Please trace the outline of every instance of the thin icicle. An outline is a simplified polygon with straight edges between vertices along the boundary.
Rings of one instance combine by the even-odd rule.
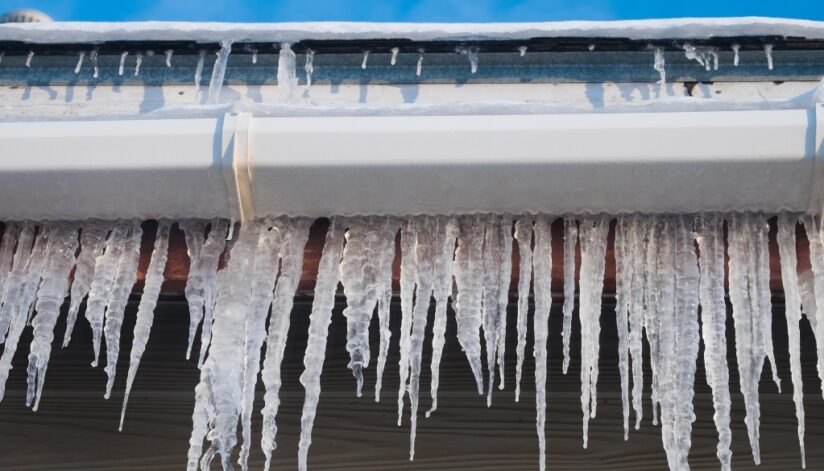
[[[482,300],[483,322],[483,332],[486,349],[488,376],[487,386],[487,407],[491,407],[491,402],[495,379],[497,351],[500,316],[499,310],[500,282],[500,269],[502,254],[501,232],[499,218],[495,216],[485,216],[484,221],[483,267]]]
[[[118,70],[118,75],[121,76],[124,74],[125,65],[126,59],[129,53],[128,51],[124,51],[121,53],[120,60]]]
[[[279,103],[290,103],[294,100],[295,90],[298,81],[296,75],[296,57],[289,43],[283,42],[280,46],[277,70],[277,88]]]
[[[546,435],[545,431],[546,413],[546,384],[548,353],[548,322],[552,302],[551,289],[552,263],[551,222],[547,216],[537,216],[534,228],[535,238],[535,247],[533,260],[535,309],[533,323],[535,370],[536,406],[536,425],[539,442],[539,471],[544,471],[546,466]]]
[[[75,74],[79,74],[80,71],[82,67],[83,62],[85,58],[86,53],[85,51],[81,51],[78,55],[78,60],[75,66],[74,71]]]
[[[92,63],[93,68],[93,72],[92,77],[95,78],[99,78],[99,61],[98,63],[99,55],[99,50],[95,49],[90,52],[90,59]]]
[[[8,319],[9,325],[5,340],[5,344],[0,363],[0,402],[4,396],[6,383],[22,330],[25,326],[26,316],[29,309],[26,293],[29,289],[29,284],[39,282],[40,274],[36,269],[45,252],[49,236],[48,232],[41,229],[35,241],[34,232],[34,226],[28,222],[23,222],[14,257],[12,270],[9,275],[4,292],[4,298],[5,302],[0,313],[0,318]]]
[[[618,339],[618,354],[621,391],[624,438],[627,442],[629,431],[629,327],[628,314],[631,291],[631,257],[629,244],[631,243],[631,216],[620,216],[617,222],[614,243],[614,255],[616,267],[616,327]]]
[[[344,242],[344,227],[333,218],[327,231],[326,238],[318,269],[318,277],[316,282],[308,332],[309,336],[303,362],[305,368],[299,379],[306,392],[301,419],[301,431],[299,445],[299,471],[307,471],[308,452],[312,441],[312,430],[321,391],[320,380],[325,356],[328,332],[338,283],[340,277],[339,264],[341,260]],[[392,247],[394,252],[394,242]]]
[[[130,361],[119,427],[119,431],[123,430],[124,419],[131,389],[143,354],[149,339],[154,317],[154,312],[164,279],[164,271],[168,257],[169,237],[171,222],[164,220],[159,220],[151,258],[145,277],[143,293],[141,297],[137,312],[130,355]]]
[[[208,104],[216,104],[220,103],[220,97],[222,90],[225,77],[226,68],[231,51],[233,42],[230,40],[223,40],[221,43],[221,48],[216,54],[217,57],[213,67],[212,75],[208,92]]]
[[[562,367],[563,374],[567,374],[570,360],[570,344],[572,321],[575,299],[575,275],[576,269],[575,265],[576,249],[578,238],[578,228],[575,219],[567,216],[564,220],[564,292],[563,315],[563,326],[562,331],[563,353],[564,357]]]
[[[503,215],[500,222],[501,239],[502,247],[501,260],[499,272],[499,286],[498,311],[500,318],[498,322],[497,345],[497,358],[499,369],[499,390],[504,390],[506,338],[507,322],[507,308],[508,304],[512,270],[512,228],[513,220],[511,216]]]
[[[433,287],[436,306],[433,328],[431,371],[431,389],[432,405],[426,413],[427,418],[438,408],[438,393],[440,373],[440,364],[445,342],[446,319],[448,298],[453,286],[453,263],[457,236],[459,228],[457,219],[453,217],[438,217],[436,221],[436,232],[434,246],[437,251],[434,267],[434,283]]]
[[[763,349],[769,361],[773,381],[779,393],[781,392],[781,384],[777,373],[772,336],[772,310],[770,284],[769,245],[769,226],[764,215],[760,214],[755,216],[754,225],[754,232],[756,236],[756,243],[757,269],[756,273],[758,300],[758,318],[761,323]]]
[[[1,308],[5,303],[6,284],[10,277],[13,267],[12,263],[14,258],[15,250],[20,235],[21,227],[18,223],[10,222],[5,224],[2,240],[0,243],[0,345],[4,342],[10,319],[3,316],[9,313]]]
[[[169,49],[164,52],[165,58],[165,64],[167,68],[171,68],[172,66],[172,62],[171,62],[173,55],[174,51],[171,49]]]
[[[90,287],[89,295],[85,312],[85,316],[89,322],[92,330],[93,350],[93,360],[91,364],[95,368],[98,364],[101,340],[103,329],[105,312],[115,279],[117,268],[123,255],[128,238],[129,226],[123,223],[118,223],[114,227],[106,243],[104,253],[96,258],[93,278]]]
[[[527,51],[527,46],[520,46],[518,47],[519,55],[520,57],[524,57],[526,55]]]
[[[366,70],[367,66],[368,56],[369,58],[370,51],[366,50],[364,51],[363,52],[363,57],[361,65],[361,69]]]
[[[391,52],[390,65],[394,66],[395,65],[396,65],[398,53],[399,53],[399,49],[398,47],[394,47],[389,51]]]
[[[248,458],[251,447],[251,424],[254,401],[255,388],[260,367],[261,349],[266,336],[266,320],[273,300],[284,233],[288,231],[289,221],[266,219],[259,223],[258,241],[255,256],[250,311],[246,320],[244,350],[244,368],[242,388],[243,401],[241,413],[242,435],[242,445],[238,462],[245,471],[248,467]]]
[[[480,215],[465,216],[460,219],[460,231],[458,237],[458,245],[455,258],[454,275],[457,288],[457,296],[453,300],[453,307],[456,313],[457,335],[460,344],[468,360],[476,382],[478,395],[482,395],[484,388],[481,357],[480,329],[482,322],[483,249],[484,229]]]
[[[636,214],[632,218],[628,226],[627,254],[628,265],[626,274],[629,285],[628,310],[629,334],[629,350],[632,367],[632,404],[635,415],[635,429],[639,430],[643,415],[642,399],[643,395],[643,331],[645,312],[644,297],[646,292],[649,288],[644,279],[646,257],[645,246],[646,229],[649,219]]]
[[[660,85],[664,85],[666,82],[665,57],[664,58],[663,48],[658,47],[654,49],[654,63],[653,67],[659,74],[659,80],[657,83]]]
[[[805,448],[804,444],[805,416],[803,404],[803,386],[801,362],[801,340],[800,336],[801,304],[797,272],[796,235],[796,225],[799,217],[785,213],[778,216],[778,225],[777,240],[779,248],[782,281],[784,289],[785,305],[785,311],[787,320],[791,374],[793,386],[793,398],[796,408],[796,415],[798,423],[797,429],[800,451],[802,468],[806,468]]]
[[[426,52],[422,49],[418,49],[419,55],[416,66],[416,76],[420,78],[422,71],[422,65],[424,57],[424,52]]]
[[[727,360],[726,325],[726,308],[724,286],[724,255],[723,220],[718,215],[712,214],[698,219],[696,238],[700,255],[700,294],[702,334],[704,345],[704,360],[707,384],[712,388],[713,402],[715,410],[714,420],[718,434],[717,456],[721,464],[722,471],[729,471],[731,467],[731,449],[729,371]]]
[[[774,66],[773,61],[773,44],[765,44],[764,46],[764,50],[767,61],[768,70],[773,70]]]
[[[415,235],[415,271],[416,297],[413,311],[410,341],[409,363],[410,375],[408,391],[411,405],[410,449],[409,460],[414,460],[419,400],[420,379],[423,345],[429,309],[433,292],[433,272],[436,253],[433,241],[434,219],[429,216],[419,216],[412,219]]]
[[[644,269],[643,277],[646,288],[643,295],[644,311],[644,328],[648,340],[650,353],[650,366],[652,374],[652,385],[651,398],[653,415],[652,420],[653,425],[658,425],[658,394],[657,390],[658,376],[659,334],[658,322],[660,316],[658,315],[660,295],[658,281],[660,277],[659,268],[659,242],[661,227],[660,221],[656,218],[651,218],[641,230],[644,234],[646,239],[646,245],[643,249]]]
[[[205,241],[196,271],[201,277],[201,292],[203,300],[203,323],[201,329],[201,337],[200,354],[198,360],[198,366],[202,365],[210,345],[215,303],[218,283],[218,267],[221,254],[225,251],[229,222],[223,219],[212,220],[210,231]]]
[[[184,291],[188,306],[190,318],[188,336],[188,344],[185,358],[189,360],[197,328],[202,318],[202,308],[203,298],[201,290],[202,277],[196,268],[200,263],[201,255],[205,241],[205,234],[207,222],[203,220],[185,220],[177,222],[179,227],[184,233],[189,261],[189,270]]]
[[[516,349],[517,360],[516,367],[516,378],[515,401],[519,403],[521,387],[522,368],[526,343],[530,285],[532,278],[532,243],[534,218],[527,216],[518,219],[515,226],[515,237],[518,242],[519,262],[518,304],[517,321],[517,335],[518,339]]]
[[[297,218],[288,220],[281,252],[281,268],[272,304],[266,342],[266,354],[263,364],[262,377],[265,388],[263,415],[263,433],[261,444],[266,459],[265,470],[269,469],[271,453],[276,447],[276,436],[277,430],[276,417],[280,403],[279,393],[281,385],[281,366],[290,323],[290,316],[303,265],[304,249],[307,242],[312,221],[309,219]]]
[[[375,394],[375,401],[379,403],[382,386],[382,380],[390,345],[391,334],[390,325],[390,308],[392,296],[392,272],[395,255],[395,245],[396,235],[399,228],[399,221],[391,217],[381,218],[377,255],[379,273],[377,283],[378,301],[379,334],[380,338],[378,360],[376,371]]]
[[[605,216],[593,216],[580,218],[581,267],[580,274],[580,300],[579,315],[581,327],[581,401],[583,416],[583,445],[585,449],[588,444],[588,420],[596,417],[599,348],[601,302],[605,263],[605,254],[609,224],[609,218]]]
[[[739,64],[740,46],[739,44],[733,44],[731,47],[734,53],[734,57],[733,64],[737,68]]]
[[[26,405],[38,409],[54,336],[54,328],[67,291],[70,272],[74,265],[78,239],[77,227],[71,223],[56,223],[47,250],[42,280],[37,295],[36,309],[37,313],[33,320],[33,338],[30,347],[28,370]]]
[[[134,76],[136,77],[139,75],[141,66],[142,66],[142,62],[144,57],[143,53],[139,52],[135,56],[136,58],[134,72]]]
[[[309,89],[312,84],[312,77],[314,69],[313,62],[315,52],[310,49],[306,49],[305,64],[304,69],[306,76],[306,88]]]
[[[256,224],[249,223],[241,225],[239,238],[232,248],[228,263],[221,277],[215,311],[214,333],[209,355],[201,369],[200,381],[195,390],[196,400],[193,415],[193,426],[188,454],[187,470],[208,469],[214,456],[219,453],[223,469],[231,469],[230,458],[237,440],[236,433],[242,400],[242,381],[244,358],[245,323],[251,308],[251,290],[258,230]],[[201,455],[204,438],[208,438],[212,445]]]
[[[129,229],[129,233],[123,253],[118,265],[105,313],[104,333],[106,344],[107,363],[105,369],[108,378],[104,398],[109,399],[116,374],[116,367],[119,356],[121,330],[128,298],[136,281],[141,246],[142,230],[138,224],[134,222]]]
[[[103,253],[110,225],[99,221],[93,221],[82,225],[80,239],[80,253],[77,259],[75,271],[71,286],[71,299],[67,319],[67,324],[63,342],[64,349],[69,343],[81,304],[88,293],[92,282],[97,258]]]
[[[32,60],[35,54],[34,51],[29,51],[26,58],[25,65],[28,68],[32,67],[31,66]]]
[[[813,275],[812,290],[814,296],[807,296],[815,302],[807,302],[804,309],[813,330],[817,345],[817,368],[820,381],[824,384],[824,319],[816,308],[824,306],[824,231],[820,230],[816,220],[812,216],[806,215],[802,219],[809,244],[811,267]],[[822,388],[822,395],[824,398],[824,388]]]
[[[206,54],[206,50],[200,50],[198,54],[198,60],[195,68],[194,77],[195,93],[199,92],[201,88],[202,74],[204,66]]]
[[[407,219],[401,226],[400,231],[401,262],[400,267],[400,296],[402,321],[399,343],[400,350],[399,371],[400,380],[398,394],[398,426],[401,426],[404,403],[404,397],[407,389],[409,358],[413,309],[413,304],[415,289],[415,256],[414,251],[415,243],[414,230],[411,220]]]

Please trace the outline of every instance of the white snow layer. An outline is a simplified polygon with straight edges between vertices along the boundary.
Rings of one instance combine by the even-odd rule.
[[[477,392],[491,398],[496,373],[503,380],[513,240],[519,253],[515,401],[519,399],[527,334],[530,286],[534,295],[533,346],[539,469],[545,469],[549,315],[552,305],[553,223],[562,233],[564,288],[563,323],[564,373],[569,363],[569,343],[574,307],[576,246],[580,243],[579,316],[581,327],[581,399],[585,448],[589,420],[596,416],[602,294],[612,218],[605,215],[564,217],[491,215],[437,216],[331,218],[319,265],[301,381],[306,391],[301,424],[298,469],[307,470],[329,328],[339,281],[346,297],[347,349],[359,396],[370,359],[369,327],[376,311],[380,333],[375,398],[380,397],[380,383],[390,346],[389,318],[396,244],[399,240],[401,305],[399,420],[408,394],[411,410],[410,459],[414,458],[424,350],[431,347],[431,412],[437,408],[439,369],[451,299],[460,344],[477,381]],[[703,339],[706,380],[712,390],[720,469],[731,469],[730,395],[724,293],[725,228],[729,259],[729,293],[732,304],[740,384],[746,410],[745,421],[755,462],[760,462],[758,387],[765,359],[778,386],[773,355],[767,214],[706,214],[695,216],[651,216],[634,214],[618,216],[615,226],[616,306],[624,438],[628,437],[630,409],[635,413],[635,430],[642,424],[643,338],[648,338],[652,376],[653,424],[660,412],[662,440],[670,470],[689,469],[695,373],[700,343]],[[200,382],[197,387],[187,469],[207,469],[216,455],[226,470],[234,455],[245,471],[252,447],[251,426],[263,344],[262,380],[265,388],[261,447],[268,467],[276,444],[276,417],[280,403],[281,367],[294,295],[298,286],[312,219],[280,217],[242,224],[226,254],[228,221],[181,220],[192,264],[186,290],[194,331],[203,319]],[[6,222],[0,246],[0,339],[6,344],[0,359],[0,401],[25,322],[33,310],[26,404],[36,409],[40,400],[57,319],[66,295],[71,293],[66,340],[83,299],[88,292],[86,315],[93,332],[95,363],[104,333],[107,347],[107,398],[111,392],[126,304],[137,275],[142,229],[136,221],[91,222]],[[820,341],[824,324],[815,322],[815,305],[824,305],[824,235],[811,217],[780,213],[776,223],[790,347],[790,365],[802,467],[804,463],[804,417],[800,352],[802,308]],[[140,360],[147,345],[168,254],[171,221],[159,221],[136,319],[120,425]],[[812,272],[798,272],[795,233],[800,222],[809,234]],[[431,346],[424,345],[430,306],[435,299]],[[239,427],[242,435],[240,455],[234,454]]]

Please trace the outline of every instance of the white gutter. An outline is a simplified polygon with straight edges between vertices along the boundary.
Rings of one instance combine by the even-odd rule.
[[[229,217],[233,219],[270,215],[391,214],[542,211],[557,214],[571,212],[677,212],[742,210],[820,212],[824,197],[824,104],[813,109],[748,111],[549,115],[469,116],[319,117],[269,118],[230,115],[224,118],[150,120],[1,123],[0,133],[0,219],[64,219],[138,217]]]

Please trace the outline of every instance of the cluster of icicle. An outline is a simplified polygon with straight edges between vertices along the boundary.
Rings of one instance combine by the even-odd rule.
[[[514,241],[519,253],[515,401],[519,399],[526,343],[530,288],[534,297],[533,329],[539,468],[545,469],[545,429],[548,323],[552,299],[552,216],[467,215],[463,216],[365,217],[331,218],[319,264],[301,382],[306,389],[299,449],[299,468],[306,469],[329,327],[338,284],[342,283],[346,298],[347,348],[358,397],[363,389],[363,370],[370,362],[368,327],[377,311],[380,337],[374,398],[381,399],[381,382],[390,344],[389,320],[396,241],[399,232],[401,321],[398,405],[398,425],[409,399],[411,420],[410,459],[414,457],[424,341],[430,303],[435,299],[431,368],[431,415],[437,408],[439,370],[450,300],[457,326],[457,337],[476,380],[477,390],[491,404],[494,382],[503,390],[505,341]],[[638,430],[643,415],[643,336],[648,340],[652,375],[652,423],[660,426],[670,470],[688,469],[695,375],[700,340],[704,342],[706,378],[712,391],[718,440],[717,455],[723,470],[731,469],[730,392],[727,358],[724,257],[729,254],[729,294],[733,310],[735,347],[753,461],[760,462],[758,385],[765,360],[769,360],[774,381],[781,390],[773,357],[767,215],[758,214],[708,214],[663,216],[623,215],[615,223],[616,308],[624,435],[628,437],[630,408]],[[226,220],[188,220],[177,222],[185,235],[191,266],[185,292],[191,314],[187,358],[201,326],[198,384],[187,468],[207,470],[217,454],[224,469],[230,469],[239,423],[242,432],[239,464],[247,470],[255,389],[259,374],[265,386],[262,445],[267,470],[276,441],[281,369],[294,295],[297,289],[312,219],[267,218],[242,225],[235,231]],[[93,366],[97,365],[102,337],[106,344],[107,399],[113,384],[125,307],[136,279],[143,233],[138,221],[90,222],[7,222],[0,244],[0,329],[5,346],[0,362],[0,400],[22,330],[30,323],[34,333],[29,355],[27,405],[38,409],[57,318],[67,293],[70,299],[64,345],[68,344],[82,301],[86,299],[85,316],[93,332]],[[583,444],[586,448],[588,421],[596,416],[601,304],[610,215],[562,217],[564,246],[563,373],[568,372],[575,293],[576,251],[580,248],[579,303]],[[792,381],[803,467],[804,463],[804,414],[802,400],[799,327],[803,309],[818,339],[824,337],[824,322],[816,323],[815,305],[824,305],[824,235],[810,216],[780,214],[776,221],[788,323]],[[136,319],[123,411],[150,332],[167,258],[170,221],[159,221]],[[810,244],[812,273],[798,274],[795,225],[804,225]],[[818,375],[824,380],[824,341],[818,347]]]

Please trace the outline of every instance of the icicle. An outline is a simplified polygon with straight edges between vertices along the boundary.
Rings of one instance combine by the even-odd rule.
[[[196,65],[194,76],[194,82],[196,94],[201,88],[202,74],[204,66],[206,54],[206,50],[200,50],[198,54],[198,61]]]
[[[85,223],[81,229],[80,242],[81,251],[77,259],[75,271],[71,286],[70,305],[67,318],[67,324],[63,342],[64,348],[69,344],[81,303],[88,293],[94,274],[96,259],[103,253],[110,225],[97,221]]]
[[[629,350],[632,367],[633,386],[632,391],[632,403],[635,416],[635,429],[639,430],[643,415],[642,399],[643,395],[643,332],[645,313],[644,297],[649,288],[645,280],[645,267],[646,263],[645,240],[649,218],[644,218],[636,214],[629,223],[629,237],[627,241],[627,249],[628,267],[626,275],[629,283],[628,313],[629,329]]]
[[[588,50],[591,52],[595,50],[596,48],[595,44],[589,44],[588,46]]]
[[[426,414],[427,418],[437,409],[440,365],[445,339],[447,304],[448,298],[453,286],[453,261],[455,252],[456,240],[459,228],[457,219],[453,217],[438,217],[436,221],[436,233],[434,245],[437,255],[434,266],[434,294],[436,305],[433,330],[431,370],[431,390],[432,404]]]
[[[607,239],[609,220],[606,216],[583,217],[580,221],[581,265],[579,281],[580,298],[579,316],[581,324],[581,398],[583,417],[583,445],[586,449],[588,442],[588,420],[596,417],[599,346],[601,303]]]
[[[801,301],[799,290],[797,271],[796,232],[797,216],[781,213],[778,217],[778,227],[777,240],[779,248],[782,281],[784,289],[785,307],[788,331],[791,374],[793,386],[793,398],[796,408],[796,415],[798,423],[797,431],[801,457],[802,468],[806,468],[805,448],[804,443],[805,417],[803,402],[803,386],[801,362],[801,341],[800,337]]]
[[[765,44],[764,47],[764,51],[766,56],[768,69],[772,71],[774,66],[773,63],[773,54],[772,56],[773,49],[773,45],[771,44]]]
[[[487,400],[487,407],[491,407],[492,392],[494,387],[498,340],[500,316],[498,302],[500,294],[500,269],[502,253],[501,233],[499,219],[495,216],[486,216],[484,222],[485,230],[483,252],[483,276],[482,291],[483,333],[486,346],[488,377]]]
[[[478,59],[479,51],[478,47],[474,46],[468,47],[460,47],[456,48],[456,52],[467,57],[469,61],[471,73],[474,74],[477,72],[478,64]]]
[[[299,446],[299,471],[306,471],[308,454],[312,439],[312,431],[320,394],[320,379],[325,357],[327,338],[338,283],[340,276],[339,266],[342,256],[344,237],[344,227],[333,218],[327,231],[326,238],[318,269],[318,274],[310,317],[309,336],[303,362],[305,368],[299,379],[306,392],[301,419],[301,430]],[[392,248],[394,254],[394,232]],[[390,284],[391,282],[391,266],[390,268]]]
[[[139,74],[143,59],[144,56],[143,53],[138,52],[136,55],[136,59],[134,71],[134,75],[136,78]]]
[[[808,302],[805,306],[805,312],[812,327],[817,344],[817,369],[820,380],[824,384],[824,319],[818,311],[818,307],[824,306],[824,232],[820,231],[816,220],[808,215],[802,218],[809,244],[811,267],[813,275],[812,290],[813,296],[809,296],[815,303]],[[824,396],[824,388],[822,388],[822,396]]]
[[[564,293],[562,337],[564,358],[562,368],[563,373],[567,374],[570,358],[570,347],[572,316],[575,300],[575,277],[576,269],[575,264],[576,248],[578,240],[578,228],[575,219],[567,216],[564,220]]]
[[[546,450],[545,423],[546,419],[546,393],[548,326],[549,316],[552,302],[551,289],[552,263],[551,222],[547,216],[537,216],[534,228],[535,238],[535,248],[533,260],[535,308],[533,323],[535,370],[536,406],[536,425],[539,442],[539,471],[545,470]]]
[[[35,53],[33,52],[35,51],[29,51],[26,58],[25,65],[28,69],[29,68],[31,67],[31,63]]]
[[[164,272],[168,257],[169,237],[171,222],[163,220],[159,220],[150,262],[146,272],[143,292],[138,306],[130,355],[130,361],[119,427],[119,431],[123,431],[123,425],[130,392],[143,354],[149,339],[154,317],[154,312],[164,279]]]
[[[296,68],[296,57],[289,43],[283,42],[280,46],[277,73],[278,95],[280,103],[291,103],[294,99],[294,92],[297,85]]]
[[[4,319],[8,324],[8,333],[6,334],[4,350],[0,359],[0,402],[4,396],[6,383],[22,330],[24,328],[29,305],[26,293],[31,290],[30,285],[39,283],[41,270],[37,269],[41,264],[49,238],[48,231],[41,230],[36,239],[34,237],[34,228],[29,222],[23,222],[14,257],[13,266],[5,286],[4,295],[5,302],[0,313],[0,319]]]
[[[97,49],[90,51],[90,59],[92,63],[93,67],[93,78],[99,78],[99,63],[98,65],[99,52]]]
[[[38,409],[54,336],[54,328],[67,291],[70,272],[74,265],[78,239],[77,227],[70,223],[56,223],[47,249],[43,278],[38,289],[36,307],[37,315],[33,320],[33,339],[30,346],[28,370],[26,405]]]
[[[264,397],[265,405],[261,413],[263,417],[263,435],[261,443],[266,459],[265,469],[268,470],[272,450],[276,448],[276,436],[277,430],[276,417],[280,403],[279,393],[281,384],[281,364],[287,339],[286,338],[290,323],[290,316],[303,265],[304,249],[307,242],[312,221],[309,219],[297,218],[288,220],[281,253],[281,267],[272,305],[266,341],[266,354],[263,364],[262,377],[266,392]]]
[[[732,46],[731,47],[734,53],[734,56],[733,65],[738,68],[739,62],[740,44],[732,44]]]
[[[313,60],[315,52],[311,49],[307,49],[306,53],[304,70],[306,74],[306,89],[310,88],[312,84],[312,77],[314,69],[313,64]]]
[[[221,48],[216,54],[217,57],[213,66],[212,76],[210,81],[208,93],[208,104],[217,104],[219,103],[225,77],[226,68],[231,51],[233,42],[230,40],[223,40],[221,43]]]
[[[200,354],[198,360],[198,366],[202,365],[210,345],[214,311],[218,282],[218,268],[220,257],[226,248],[227,232],[230,228],[227,220],[217,219],[212,221],[210,231],[203,246],[198,266],[196,271],[201,277],[201,286],[203,314],[203,322],[201,330],[201,337]]]
[[[416,76],[419,77],[421,76],[423,59],[424,57],[424,50],[422,49],[418,49],[419,55],[419,57],[417,61],[416,70]]]
[[[480,336],[480,329],[482,321],[483,244],[484,233],[481,216],[474,216],[465,216],[460,219],[460,231],[458,237],[458,245],[455,258],[454,275],[457,288],[457,296],[453,300],[453,307],[456,313],[457,333],[459,342],[468,360],[476,382],[478,395],[483,395],[483,384]]]
[[[532,244],[534,219],[528,216],[519,218],[515,226],[515,237],[518,242],[519,262],[518,304],[517,321],[517,334],[518,340],[516,348],[517,361],[516,366],[516,380],[515,401],[519,403],[523,361],[526,343],[530,285],[532,277]]]
[[[654,68],[659,74],[660,79],[657,83],[660,85],[664,85],[666,82],[665,59],[663,51],[663,48],[657,47],[654,50]]]
[[[709,215],[697,219],[698,230],[696,235],[700,256],[700,296],[702,329],[701,333],[705,348],[703,357],[705,366],[707,383],[712,389],[715,412],[714,418],[719,438],[717,449],[717,455],[723,471],[729,471],[731,467],[731,449],[729,371],[727,362],[726,323],[726,306],[724,296],[724,257],[723,220],[716,215]]]
[[[107,363],[105,369],[108,379],[104,396],[107,400],[111,394],[116,372],[116,365],[119,357],[120,337],[125,311],[129,296],[136,281],[142,234],[142,230],[136,222],[129,227],[129,234],[124,247],[123,254],[118,264],[114,280],[106,308],[105,315],[104,333],[106,342]]]
[[[419,401],[419,390],[423,345],[429,308],[433,291],[433,267],[436,255],[432,237],[434,226],[434,220],[429,216],[419,216],[412,219],[413,228],[415,235],[415,272],[416,294],[415,304],[413,309],[412,324],[410,339],[409,364],[410,374],[408,391],[411,405],[411,412],[410,453],[409,457],[410,461],[414,459],[417,424],[417,416]],[[494,371],[494,356],[492,370]]]
[[[391,49],[391,54],[390,65],[394,66],[395,65],[396,65],[398,53],[399,53],[399,49],[398,47],[394,47],[392,48]]]
[[[78,60],[74,69],[74,74],[79,74],[86,54],[85,50],[78,53]]]
[[[399,367],[398,414],[398,427],[402,422],[402,418],[405,394],[407,390],[407,384],[409,372],[409,353],[411,346],[411,333],[413,310],[413,302],[415,290],[415,274],[416,270],[415,261],[415,237],[411,219],[407,219],[401,226],[400,231],[401,262],[400,267],[400,291],[401,313],[402,318],[399,345],[400,352]]]
[[[526,55],[527,51],[527,46],[519,46],[518,49],[520,57],[524,57]]]
[[[266,321],[274,296],[281,250],[285,234],[289,229],[289,221],[266,219],[259,224],[259,230],[252,281],[250,311],[246,320],[245,333],[242,393],[243,400],[241,413],[242,433],[243,440],[238,463],[246,470],[251,444],[251,422],[256,382],[260,367],[260,351],[266,336]]]
[[[754,223],[754,232],[756,236],[756,257],[757,269],[756,273],[759,313],[757,317],[761,322],[761,330],[763,349],[769,361],[773,380],[779,393],[781,392],[781,385],[775,360],[772,336],[772,311],[770,283],[769,246],[769,226],[764,215],[760,214],[755,216]]]
[[[378,278],[377,282],[378,300],[379,333],[380,339],[378,361],[376,370],[375,401],[379,403],[382,384],[382,380],[389,349],[391,336],[390,323],[390,308],[392,296],[392,266],[395,256],[395,245],[396,235],[399,228],[399,223],[394,217],[381,218],[379,238],[376,257],[378,261]]]
[[[256,49],[252,50],[251,60],[252,64],[257,64],[258,60],[258,51],[259,50]]]
[[[706,71],[717,70],[718,68],[718,51],[715,47],[695,46],[689,43],[685,43],[682,47],[685,52],[685,57],[690,60],[694,60],[704,67]]]
[[[118,265],[123,255],[127,241],[129,226],[119,222],[112,230],[107,241],[104,253],[96,258],[93,278],[90,287],[85,315],[92,329],[93,350],[94,354],[91,366],[96,367],[98,363],[101,338],[103,332],[104,316],[107,304],[112,291]]]
[[[368,58],[370,51],[366,50],[364,51],[363,52],[363,57],[361,65],[361,69],[366,70]]]
[[[499,274],[499,286],[498,309],[499,317],[497,338],[498,342],[497,349],[497,358],[499,369],[499,390],[504,390],[506,335],[507,321],[507,309],[509,298],[509,290],[511,281],[512,267],[512,227],[513,221],[511,217],[507,215],[502,215],[500,223],[502,250]]]
[[[174,52],[172,49],[169,49],[164,52],[165,58],[165,64],[167,68],[171,68],[172,66],[171,60]]]
[[[17,245],[21,228],[18,223],[10,222],[5,224],[2,240],[0,243],[0,345],[5,341],[5,335],[9,325],[10,319],[4,316],[9,313],[1,308],[7,301],[5,298],[6,288],[6,284],[11,274],[16,245]]]
[[[630,256],[631,224],[629,216],[620,216],[617,222],[614,243],[614,255],[616,267],[616,327],[618,339],[618,360],[621,388],[624,440],[628,441],[629,427],[629,323],[628,319],[629,301],[631,294]]]
[[[236,433],[242,400],[242,382],[244,359],[244,343],[245,325],[251,306],[251,290],[258,230],[255,224],[248,223],[241,226],[239,238],[232,248],[228,263],[222,274],[216,301],[214,331],[209,355],[201,369],[200,381],[195,390],[196,400],[193,415],[193,426],[188,455],[187,469],[195,471],[199,468],[208,469],[215,454],[219,454],[224,469],[231,469],[231,453],[237,441]],[[204,437],[211,441],[211,447],[201,456]]]

